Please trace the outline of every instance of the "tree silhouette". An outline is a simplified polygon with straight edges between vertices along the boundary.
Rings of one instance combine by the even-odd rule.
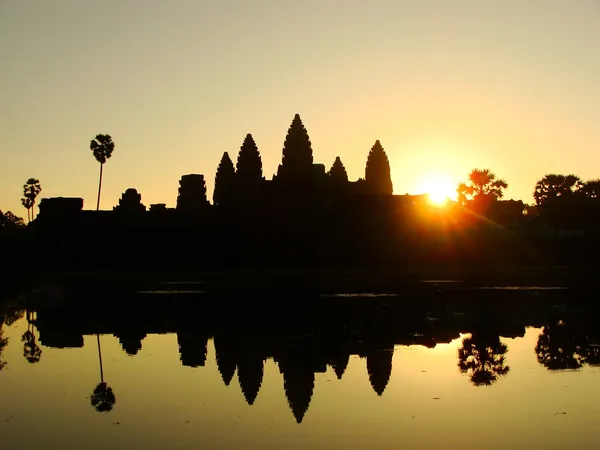
[[[348,181],[348,176],[345,168],[339,156],[337,156],[333,164],[328,173],[329,178],[333,184],[337,186],[346,184]]]
[[[24,197],[20,200],[23,206],[27,211],[27,213],[28,223],[32,222],[31,221],[31,214],[33,206],[33,202],[30,198]]]
[[[27,329],[23,335],[21,339],[24,343],[23,350],[23,355],[29,363],[36,363],[40,361],[42,352],[41,348],[37,345],[36,340],[33,328],[32,316],[31,312],[27,311],[27,317],[28,325]]]
[[[469,374],[471,382],[476,386],[487,386],[491,385],[509,372],[510,367],[505,365],[505,355],[508,349],[507,346],[500,341],[499,336],[488,331],[489,332],[474,333],[470,336],[463,339],[462,347],[458,351],[458,366],[461,372]]]
[[[256,144],[251,134],[247,134],[240,149],[237,160],[236,168],[237,170],[237,181],[243,186],[252,185],[261,181],[263,177],[262,160]]]
[[[365,185],[368,193],[391,195],[393,194],[393,187],[391,179],[390,164],[387,156],[379,140],[377,140],[371,149],[368,156],[365,171]]]
[[[114,405],[116,402],[116,398],[112,389],[104,381],[103,370],[102,355],[100,343],[100,338],[99,334],[96,334],[99,359],[100,375],[101,380],[94,390],[91,396],[91,404],[97,412],[107,412],[112,410]]]
[[[311,180],[313,172],[312,166],[313,162],[313,153],[310,139],[299,114],[296,114],[290,126],[284,142],[282,163],[278,167],[277,179],[286,182],[298,183],[299,182],[307,182]]]
[[[3,338],[3,332],[2,325],[0,322],[0,372],[7,364],[7,363],[1,360],[4,349],[8,344],[8,338]]]
[[[534,198],[538,206],[542,207],[553,203],[560,199],[562,200],[571,198],[574,194],[584,187],[584,186],[579,177],[575,175],[564,175],[550,174],[545,176],[535,184]]]
[[[600,199],[600,179],[592,179],[594,180],[589,180],[583,183],[582,187],[579,189],[584,197],[591,200],[595,200]]]
[[[585,343],[585,338],[578,332],[577,328],[566,321],[562,320],[557,320],[544,327],[542,333],[539,335],[535,350],[537,356],[538,362],[550,370],[580,369],[585,361],[587,349]]]
[[[25,225],[23,219],[17,216],[10,211],[6,211],[4,214],[0,209],[0,228],[17,228],[21,227]]]
[[[468,180],[459,184],[457,188],[458,202],[464,205],[472,205],[480,202],[500,200],[504,195],[504,190],[509,187],[506,181],[498,178],[493,172],[488,169],[473,169],[468,176]]]
[[[97,206],[97,210],[99,210],[101,192],[103,171],[103,166],[110,157],[112,156],[115,146],[111,136],[106,134],[99,134],[90,142],[90,150],[92,151],[95,158],[100,164],[99,186],[98,191]]]
[[[115,209],[113,210],[125,213],[137,213],[146,211],[146,206],[141,203],[141,194],[139,194],[135,188],[129,188],[124,192],[119,200],[119,204],[113,208]]]
[[[221,160],[216,172],[215,179],[215,183],[213,195],[213,202],[215,206],[222,207],[230,206],[233,199],[236,179],[236,175],[234,166],[228,152],[224,152]]]
[[[33,178],[29,178],[23,186],[23,197],[21,201],[23,206],[28,210],[28,216],[29,222],[35,219],[35,213],[34,206],[35,208],[36,199],[42,190],[39,180]]]
[[[108,412],[112,410],[116,402],[116,398],[112,389],[104,382],[102,382],[97,385],[92,394],[91,399],[91,405],[95,408],[97,412]]]

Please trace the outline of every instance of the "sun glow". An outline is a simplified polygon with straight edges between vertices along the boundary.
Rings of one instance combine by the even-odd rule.
[[[424,179],[420,185],[420,191],[426,193],[427,193],[429,202],[433,205],[438,206],[443,206],[450,200],[456,199],[456,184],[447,178],[440,176],[433,176]]]

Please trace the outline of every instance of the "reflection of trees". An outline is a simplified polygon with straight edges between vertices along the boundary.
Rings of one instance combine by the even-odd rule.
[[[506,345],[501,342],[498,335],[487,332],[474,333],[470,336],[463,339],[462,347],[458,351],[458,356],[459,360],[458,367],[462,373],[467,373],[470,377],[471,382],[476,386],[487,386],[491,385],[509,372],[510,368],[505,365],[505,355],[508,349]]]
[[[3,308],[0,312],[0,371],[8,364],[2,360],[2,355],[5,347],[8,345],[9,339],[3,337],[3,326],[5,325],[9,326],[11,325],[23,316],[24,311],[19,309],[11,308]]]
[[[106,412],[111,411],[116,402],[116,398],[112,389],[104,381],[103,370],[102,355],[100,343],[100,337],[97,333],[97,341],[99,360],[101,381],[94,390],[91,396],[91,405],[99,412]]]
[[[586,348],[585,343],[583,338],[568,321],[558,320],[545,327],[539,337],[535,349],[538,361],[549,370],[574,369],[579,369],[586,361],[586,357],[589,357],[591,361],[597,362],[597,349],[594,347]],[[588,349],[591,350],[590,354],[585,354]]]
[[[97,385],[92,394],[91,399],[91,405],[95,407],[96,411],[101,412],[106,412],[111,411],[113,407],[116,402],[116,399],[112,389],[104,382],[102,382]]]
[[[41,348],[37,345],[36,338],[34,332],[33,317],[33,313],[27,310],[27,318],[28,324],[27,331],[23,334],[21,339],[24,343],[23,348],[23,355],[29,363],[36,363],[40,361],[42,352]]]
[[[4,349],[8,343],[8,339],[3,337],[3,334],[2,325],[0,322],[0,370],[1,370],[5,367],[7,363],[6,362],[2,360],[2,354],[4,350]]]

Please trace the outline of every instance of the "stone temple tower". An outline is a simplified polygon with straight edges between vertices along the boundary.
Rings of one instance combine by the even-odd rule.
[[[179,186],[176,209],[183,212],[190,213],[197,213],[206,209],[209,206],[206,195],[206,187],[204,175],[198,174],[189,174],[182,176],[179,182]]]

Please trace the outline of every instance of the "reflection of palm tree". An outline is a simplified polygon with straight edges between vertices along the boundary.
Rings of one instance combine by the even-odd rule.
[[[578,334],[570,324],[563,320],[559,320],[545,327],[539,337],[535,349],[538,362],[550,370],[579,369],[585,361],[585,356],[586,351],[583,338],[578,336]]]
[[[27,316],[28,326],[27,331],[23,334],[21,339],[24,343],[23,350],[23,355],[29,363],[36,363],[40,361],[41,357],[42,351],[36,342],[36,339],[33,328],[33,319],[31,311],[27,311]]]
[[[101,412],[107,412],[111,410],[116,402],[115,396],[111,388],[105,383],[101,381],[94,390],[91,397],[91,405],[95,407],[96,411]]]
[[[505,355],[508,349],[506,345],[501,342],[499,336],[489,333],[473,333],[471,336],[464,338],[462,347],[458,350],[458,356],[459,360],[458,367],[462,373],[468,373],[472,383],[476,386],[488,386],[497,381],[499,377],[506,375],[510,370],[509,366],[505,366]]]
[[[95,388],[91,396],[91,405],[99,412],[107,412],[111,410],[116,402],[116,398],[112,389],[104,382],[103,371],[102,357],[99,334],[97,334],[97,342],[99,358],[101,382]]]

